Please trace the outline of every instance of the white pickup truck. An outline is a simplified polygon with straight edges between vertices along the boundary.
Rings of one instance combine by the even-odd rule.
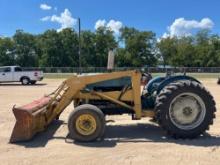
[[[41,71],[23,71],[21,67],[17,66],[3,66],[5,67],[0,67],[0,83],[5,82],[21,82],[23,85],[34,84],[38,81],[41,81],[43,78],[43,72]]]

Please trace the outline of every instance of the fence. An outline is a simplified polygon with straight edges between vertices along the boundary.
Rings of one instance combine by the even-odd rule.
[[[216,78],[220,76],[220,67],[175,67],[171,68],[151,67],[117,67],[112,70],[112,71],[116,71],[135,70],[140,70],[144,72],[152,73],[153,76],[156,76],[163,75],[168,72],[176,74],[182,74],[186,73],[188,75],[198,78]],[[110,71],[106,68],[104,67],[84,67],[80,68],[70,67],[40,67],[36,68],[22,68],[25,70],[41,70],[43,71],[46,78],[66,78],[73,75],[73,74],[82,73],[105,73]]]
[[[181,73],[185,72],[188,73],[220,73],[220,67],[179,67],[167,68],[149,67],[117,67],[112,70],[112,71],[116,71],[135,70],[139,70],[151,73],[164,73],[168,72]],[[35,68],[31,67],[32,68],[28,67],[29,68],[24,68],[24,70],[41,70],[45,73],[80,73],[78,72],[85,73],[102,73],[109,72],[106,67],[84,67],[80,68],[76,67],[39,67]]]

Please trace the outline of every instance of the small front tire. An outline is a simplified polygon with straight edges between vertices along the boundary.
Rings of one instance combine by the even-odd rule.
[[[100,109],[95,106],[89,104],[85,104],[77,107],[74,110],[69,116],[68,123],[69,134],[71,138],[75,140],[75,141],[86,142],[94,141],[103,136],[105,129],[105,118],[103,113]]]

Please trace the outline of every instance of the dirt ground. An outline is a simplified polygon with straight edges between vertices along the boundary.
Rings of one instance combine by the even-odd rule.
[[[104,164],[170,164],[187,165],[191,164],[196,165],[206,165],[211,164],[216,165],[220,165],[220,111],[217,112],[214,124],[206,134],[197,139],[191,140],[176,140],[166,137],[165,133],[161,128],[145,119],[140,121],[132,121],[130,116],[125,115],[110,117],[107,119],[112,119],[116,121],[108,124],[104,141],[100,142],[82,144],[76,143],[66,137],[68,133],[67,126],[67,120],[69,112],[73,109],[71,104],[60,117],[60,121],[56,121],[44,132],[36,136],[32,141],[18,144],[9,144],[8,141],[15,122],[13,114],[11,110],[14,104],[19,105],[27,103],[52,91],[61,83],[62,79],[47,79],[37,85],[33,86],[22,86],[19,84],[0,84],[0,165],[26,165],[45,164],[49,165],[58,164],[66,165],[87,164],[91,165]],[[220,109],[220,86],[216,86],[216,79],[204,79],[203,82],[214,96],[217,103],[217,108]]]

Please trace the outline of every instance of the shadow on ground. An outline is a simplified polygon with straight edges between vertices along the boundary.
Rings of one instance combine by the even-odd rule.
[[[54,137],[54,135],[57,130],[64,122],[59,120],[54,120],[56,121],[53,121],[45,131],[39,133],[32,139],[30,141],[22,142],[14,143],[17,145],[25,146],[27,148],[44,147],[45,147],[48,142],[53,139],[57,139],[60,137]],[[65,137],[61,137],[62,140],[66,138]]]
[[[215,136],[212,136],[206,133],[195,139],[175,139],[167,136],[165,132],[158,126],[150,124],[135,124],[131,125],[125,125],[107,126],[106,132],[105,136],[103,140],[99,142],[87,143],[81,143],[73,142],[74,144],[83,146],[94,147],[113,147],[119,143],[130,143],[128,142],[137,143],[153,142],[158,143],[175,143],[181,145],[185,145],[203,147],[220,146],[220,135],[219,137]]]
[[[83,143],[75,142],[67,136],[68,137],[58,137],[54,136],[55,133],[59,126],[63,124],[67,124],[60,121],[54,121],[45,132],[40,133],[36,136],[32,140],[28,142],[18,143],[16,144],[24,146],[28,148],[37,147],[45,147],[49,140],[55,139],[59,139],[63,140],[67,143],[72,144],[89,147],[113,147],[120,143],[146,143],[150,142],[161,143],[175,143],[181,145],[185,145],[203,147],[220,146],[220,136],[212,136],[206,133],[195,139],[185,139],[187,140],[179,139],[174,139],[170,137],[167,137],[165,132],[159,127],[155,125],[147,123],[148,124],[140,124],[118,125],[110,125],[106,126],[106,132],[104,137],[98,141],[94,142],[87,143]]]

